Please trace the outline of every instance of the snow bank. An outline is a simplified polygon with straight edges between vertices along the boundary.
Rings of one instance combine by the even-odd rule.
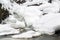
[[[23,29],[27,31],[22,31],[24,33],[20,34],[19,34],[11,37],[16,38],[30,38],[36,36],[38,36],[42,34],[47,34],[51,35],[54,34],[55,30],[58,28],[60,28],[60,27],[57,26],[60,25],[60,20],[59,22],[60,18],[59,19],[60,15],[59,13],[60,9],[60,2],[59,4],[60,1],[59,0],[57,1],[58,0],[53,0],[52,3],[48,3],[48,0],[36,0],[30,1],[32,0],[26,0],[26,2],[22,4],[19,5],[19,4],[12,0],[0,0],[1,5],[2,3],[2,8],[6,9],[10,12],[8,13],[11,13],[11,15],[9,15],[9,17],[5,19],[2,23],[5,22],[5,23],[11,25],[8,27],[11,27],[17,30],[16,28],[21,29]],[[30,5],[39,4],[42,3],[41,5],[37,6],[28,6]],[[3,30],[3,28],[0,29]],[[44,13],[45,15],[43,15]],[[22,30],[18,30],[20,31]],[[45,13],[46,13],[47,14],[45,14]],[[6,26],[7,26],[7,25],[6,24]],[[4,26],[4,28],[5,28],[5,27]],[[7,28],[6,27],[6,29],[7,29]],[[26,29],[27,28],[29,29]],[[33,31],[30,31],[31,30]]]
[[[14,34],[18,34],[19,32],[19,31],[13,28],[11,28],[10,24],[3,24],[5,25],[0,24],[0,36],[5,35]]]
[[[35,37],[41,35],[39,32],[35,32],[31,30],[30,31],[24,32],[24,33],[12,36],[14,38],[30,38]]]

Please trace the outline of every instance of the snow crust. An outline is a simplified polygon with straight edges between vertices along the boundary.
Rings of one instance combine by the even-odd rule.
[[[9,13],[11,13],[12,15],[9,15],[9,17],[4,20],[2,23],[5,22],[6,24],[1,26],[2,26],[0,30],[1,32],[3,32],[2,34],[4,35],[7,34],[8,32],[4,34],[4,32],[2,30],[7,30],[8,31],[7,28],[9,28],[9,29],[12,28],[12,30],[9,31],[15,30],[12,33],[16,32],[17,33],[18,31],[16,32],[17,29],[19,29],[20,32],[21,32],[21,29],[23,33],[21,33],[17,35],[12,36],[12,38],[32,38],[32,37],[41,35],[41,34],[49,34],[49,35],[53,35],[56,29],[58,29],[59,28],[60,29],[60,13],[59,12],[60,11],[60,1],[59,0],[53,0],[52,3],[48,3],[49,0],[33,0],[32,2],[31,0],[26,0],[26,2],[22,4],[20,4],[20,5],[15,2],[15,1],[12,0],[0,0],[1,5],[2,4],[2,8],[7,9],[9,11]],[[43,3],[40,5],[39,6],[29,6],[29,5],[33,5],[33,4],[40,4],[40,3]],[[45,15],[42,14],[47,13]],[[5,26],[7,26],[5,27]],[[6,28],[4,29],[4,28]],[[10,33],[10,34],[12,34]],[[9,25],[8,24],[9,24]],[[24,32],[23,31],[24,31]],[[1,35],[1,34],[0,35]]]

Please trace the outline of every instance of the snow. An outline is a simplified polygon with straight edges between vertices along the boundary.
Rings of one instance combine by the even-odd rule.
[[[59,4],[55,2],[53,2],[50,6],[44,9],[44,12],[47,13],[51,12],[55,13],[59,12]],[[55,10],[54,11],[54,9],[55,9]]]
[[[14,34],[18,34],[19,32],[19,31],[11,27],[10,28],[10,24],[3,24],[5,25],[0,24],[0,36],[5,35]]]
[[[59,11],[60,11],[60,3],[59,3],[60,2],[59,0],[58,1],[57,0],[53,0],[52,3],[48,3],[48,0],[33,0],[32,2],[31,0],[26,0],[26,2],[20,5],[15,2],[11,0],[0,0],[1,5],[2,4],[2,8],[7,9],[9,11],[9,13],[11,13],[11,15],[9,15],[9,17],[7,18],[2,23],[4,22],[7,23],[4,25],[4,24],[0,24],[1,28],[0,30],[2,32],[1,35],[4,35],[8,33],[8,34],[12,34],[13,33],[15,34],[15,32],[18,33],[18,31],[21,31],[21,30],[16,31],[17,29],[22,29],[27,31],[23,31],[24,32],[17,35],[12,36],[12,38],[31,38],[35,36],[40,36],[41,34],[49,34],[49,35],[53,35],[56,29],[60,28],[59,25],[60,25],[60,14]],[[33,5],[33,4],[39,4],[39,3],[43,3],[41,5],[38,6],[29,6],[29,5]],[[4,30],[8,30],[9,31],[4,34],[4,32],[3,32]],[[46,15],[43,15],[44,13],[48,13]],[[9,30],[7,28],[9,28]],[[26,28],[28,28],[26,29]],[[11,1],[12,1],[12,2]],[[12,31],[11,31],[12,30]],[[11,32],[10,31],[11,31]]]
[[[31,38],[36,36],[41,35],[40,33],[32,31],[31,29],[30,31],[24,32],[24,33],[12,36],[12,38]]]
[[[37,21],[35,25],[32,26],[34,27],[36,31],[41,32],[42,32],[42,34],[48,33],[47,34],[51,35],[51,33],[54,34],[54,31],[58,28],[60,28],[59,26],[60,24],[60,14],[58,13],[56,14],[48,14],[42,17],[38,23]],[[38,25],[37,26],[37,24],[38,24]],[[40,25],[39,26],[39,24],[40,24]]]
[[[10,25],[14,28],[25,28],[25,23],[23,22],[17,21],[19,22],[13,23]]]
[[[31,1],[27,0],[29,1],[26,0],[27,2],[23,4],[25,6],[34,4],[45,3],[49,0],[35,0]]]
[[[43,10],[44,13],[51,13],[49,12],[55,13],[59,12],[59,4],[56,2],[52,2],[54,3],[49,4],[51,3],[45,3],[38,8],[41,10]],[[54,11],[54,9],[55,9],[55,10]]]

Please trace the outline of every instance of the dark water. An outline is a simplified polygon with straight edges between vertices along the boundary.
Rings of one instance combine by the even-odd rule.
[[[14,39],[9,36],[4,36],[0,37],[0,40],[60,40],[60,37],[58,36],[51,36],[46,35],[42,36],[33,38],[25,39]]]

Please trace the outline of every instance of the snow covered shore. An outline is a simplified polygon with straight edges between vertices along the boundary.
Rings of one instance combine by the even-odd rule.
[[[56,29],[58,29],[59,28],[60,29],[60,13],[59,12],[60,12],[60,1],[59,0],[52,0],[52,3],[48,2],[49,0],[33,0],[32,2],[31,0],[25,0],[26,2],[22,4],[19,4],[14,1],[14,0],[0,0],[0,4],[2,4],[2,6],[1,9],[3,9],[4,8],[6,10],[7,9],[11,15],[9,15],[9,17],[5,19],[4,21],[2,21],[2,23],[5,22],[6,24],[4,25],[2,24],[1,29],[0,29],[2,31],[5,28],[5,30],[9,27],[9,28],[12,28],[12,30],[9,31],[15,30],[13,31],[13,34],[15,32],[17,33],[17,32],[19,33],[18,31],[20,31],[20,32],[22,31],[23,33],[21,33],[17,35],[12,36],[13,38],[30,38],[34,36],[38,36],[42,34],[49,34],[49,35],[53,35]],[[35,6],[30,6],[36,4],[40,6],[37,6],[35,5]],[[18,31],[16,31],[17,29],[19,29]],[[19,0],[16,0],[16,1],[19,1]],[[39,5],[40,3],[41,5]],[[5,34],[3,34],[4,36]],[[6,25],[6,28],[5,28]],[[7,34],[8,32],[6,33]],[[8,24],[10,24],[8,25]],[[23,0],[22,0],[23,1]],[[42,3],[42,4],[41,3]],[[8,30],[7,30],[8,31]],[[4,32],[3,33],[4,33]],[[11,33],[10,34],[11,34]]]

